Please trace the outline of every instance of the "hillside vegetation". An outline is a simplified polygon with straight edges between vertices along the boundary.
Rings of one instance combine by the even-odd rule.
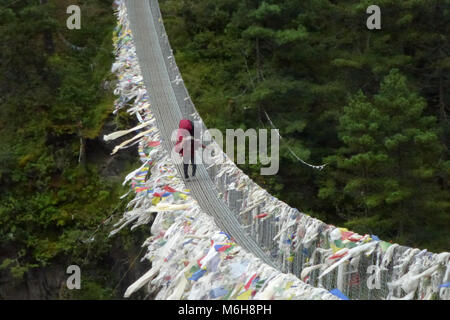
[[[450,164],[448,153],[450,134],[449,112],[450,90],[450,3],[444,0],[368,1],[290,0],[160,0],[167,31],[181,72],[196,105],[208,126],[218,128],[270,128],[266,111],[285,140],[280,147],[280,171],[277,176],[261,177],[257,166],[243,166],[244,170],[273,194],[291,205],[327,222],[403,244],[438,251],[450,250]],[[368,30],[366,26],[366,8],[375,3],[381,7],[381,30]],[[303,165],[293,156],[288,147],[304,160],[313,164],[329,164],[320,172]]]
[[[450,84],[450,3],[445,0],[365,1],[291,0],[161,0],[160,4],[176,59],[195,103],[209,128],[270,128],[266,111],[284,138],[280,152],[280,170],[277,176],[259,176],[259,165],[242,165],[245,172],[274,195],[305,212],[326,222],[392,241],[437,252],[450,250],[450,167],[449,152],[450,130],[449,118]],[[138,156],[133,147],[111,157],[113,145],[102,141],[103,134],[134,126],[134,120],[123,111],[111,116],[115,78],[109,71],[113,62],[112,43],[116,21],[112,9],[112,0],[0,0],[0,200],[0,299],[120,298],[125,289],[149,266],[135,261],[141,252],[140,245],[149,233],[148,226],[108,239],[112,224],[123,212],[130,198],[118,199],[128,189],[121,184],[125,175],[136,167]],[[82,269],[82,290],[68,291],[65,285],[67,266],[77,264]],[[366,7],[378,3],[382,13],[382,30],[367,30]],[[66,7],[77,3],[82,9],[82,30],[68,30]],[[290,150],[308,163],[328,165],[321,172],[299,163]]]

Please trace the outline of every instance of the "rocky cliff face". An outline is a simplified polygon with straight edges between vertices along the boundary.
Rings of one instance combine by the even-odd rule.
[[[105,274],[112,287],[117,287],[110,297],[95,297],[90,293],[86,294],[85,282],[82,280],[92,277],[98,270],[87,269],[87,270],[81,269],[81,290],[68,290],[66,284],[67,279],[70,275],[65,273],[70,262],[59,261],[55,261],[51,266],[33,269],[25,273],[22,279],[17,279],[13,277],[9,271],[0,271],[0,300],[43,300],[66,299],[75,299],[79,298],[86,299],[108,298],[115,299],[121,299],[128,286],[135,281],[144,273],[149,269],[149,263],[139,261],[140,257],[134,261],[134,257],[121,246],[119,239],[117,239],[117,245],[111,252],[111,257],[101,265],[102,273],[106,270],[110,272]],[[141,299],[146,298],[144,292],[139,292],[131,298],[136,299]],[[139,248],[133,248],[132,252],[137,254]],[[137,239],[136,242],[142,242],[144,239]]]

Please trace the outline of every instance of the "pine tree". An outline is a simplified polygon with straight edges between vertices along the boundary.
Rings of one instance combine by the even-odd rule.
[[[322,199],[331,198],[339,205],[344,206],[349,221],[346,225],[357,230],[378,234],[406,243],[413,244],[425,238],[434,238],[428,233],[438,231],[441,225],[437,221],[448,225],[448,218],[445,213],[449,208],[448,197],[437,183],[440,163],[443,152],[439,139],[438,125],[435,117],[422,115],[426,105],[425,100],[409,87],[405,77],[394,69],[382,80],[380,91],[371,98],[360,92],[352,97],[339,120],[339,136],[344,144],[335,157],[328,159],[335,164],[335,168],[319,194]],[[431,227],[430,221],[434,221],[435,225]]]
[[[339,118],[346,113],[342,110],[348,99],[361,89],[368,98],[379,92],[381,80],[394,68],[398,68],[408,81],[426,101],[422,116],[432,115],[437,119],[441,130],[437,131],[444,153],[435,160],[440,164],[435,168],[433,180],[438,190],[430,202],[440,206],[445,199],[440,191],[449,189],[450,175],[448,156],[448,103],[450,91],[448,54],[449,50],[449,8],[447,0],[363,1],[297,0],[217,0],[161,0],[162,9],[170,39],[176,53],[176,59],[192,97],[208,126],[219,128],[260,128],[268,125],[262,110],[266,110],[286,142],[280,145],[280,170],[278,175],[270,179],[257,178],[258,182],[286,202],[330,223],[341,224],[354,217],[355,201],[348,195],[342,195],[338,202],[333,186],[337,184],[338,191],[343,189],[335,179],[328,179],[329,169],[318,172],[302,165],[287,151],[287,145],[303,159],[314,164],[324,163],[323,158],[337,153],[344,143],[338,137]],[[372,4],[380,5],[382,14],[382,30],[368,30],[366,26],[366,8]],[[246,170],[254,179],[258,176],[250,165]],[[317,198],[319,187],[322,195],[332,193],[333,197]],[[435,225],[430,214],[428,224]],[[364,206],[360,203],[359,211],[364,212]],[[422,223],[421,217],[413,218]],[[436,218],[437,225],[443,221]],[[394,231],[385,233],[393,235]]]

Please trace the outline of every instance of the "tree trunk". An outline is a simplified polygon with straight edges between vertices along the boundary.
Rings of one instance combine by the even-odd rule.
[[[447,124],[448,118],[446,113],[446,109],[444,93],[443,81],[442,77],[442,73],[440,73],[439,80],[439,120],[441,127],[445,127]],[[447,140],[448,138],[446,133],[444,133],[443,136],[443,141],[444,145],[448,146]]]
[[[257,73],[257,78],[258,82],[261,81],[260,63],[260,59],[259,42],[259,38],[256,38],[256,55]]]
[[[257,75],[257,82],[261,82],[263,80],[263,76],[261,68],[260,48],[259,43],[259,38],[256,38],[256,55]],[[258,105],[258,118],[259,124],[262,124],[263,122],[262,111],[262,107],[261,103],[259,104]]]
[[[80,145],[79,156],[78,161],[80,165],[84,166],[85,164],[85,148],[86,142],[84,137],[82,133],[83,125],[81,120],[78,125],[78,136],[80,140]]]
[[[80,136],[80,146],[79,157],[78,161],[80,165],[84,166],[85,164],[85,140],[84,138]]]
[[[442,73],[440,73],[439,80],[439,120],[440,126],[444,129],[441,138],[445,148],[449,149],[449,145],[448,141],[450,137],[449,133],[445,130],[448,126],[448,118],[446,113],[446,109],[443,84]],[[439,180],[439,184],[443,189],[446,188],[448,182],[445,178],[445,176],[441,176]]]
[[[50,55],[54,54],[55,50],[54,42],[53,39],[53,35],[51,31],[49,30],[48,30],[44,32],[44,47],[46,52]],[[40,5],[44,5],[48,3],[48,0],[40,0]]]

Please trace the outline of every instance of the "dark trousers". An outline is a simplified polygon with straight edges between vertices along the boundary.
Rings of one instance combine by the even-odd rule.
[[[184,162],[189,159],[184,159],[183,165],[184,173],[185,178],[189,178],[188,173],[189,164],[193,165],[192,166],[192,177],[194,177],[196,173],[196,164],[194,162],[194,155],[192,155],[189,163]]]

